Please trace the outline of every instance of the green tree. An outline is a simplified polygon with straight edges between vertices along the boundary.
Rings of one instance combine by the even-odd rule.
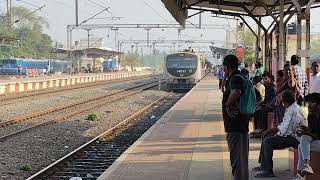
[[[251,48],[255,45],[256,41],[256,37],[254,35],[251,31],[246,30],[241,32],[240,33],[240,37],[243,42],[243,46],[246,48],[244,49]]]
[[[44,18],[33,13],[28,9],[24,7],[18,6],[20,7],[13,7],[12,10],[12,18],[14,22],[17,21],[19,21],[13,25],[19,29],[22,28],[26,28],[39,32],[43,32],[44,28],[49,28],[49,23]]]
[[[311,40],[310,49],[311,54],[316,54],[320,53],[320,40],[313,40],[312,42]]]
[[[254,53],[250,52],[246,52],[244,58],[244,63],[245,63],[249,65],[256,63],[255,62],[255,57]]]
[[[0,47],[0,58],[7,57],[37,58],[37,59],[49,57],[49,54],[52,48],[52,42],[51,37],[43,32],[44,28],[48,28],[49,26],[48,22],[42,17],[37,15],[28,9],[24,7],[13,7],[12,12],[13,22],[15,22],[13,26],[12,31],[10,31],[4,27],[4,23],[1,23],[0,28],[0,35],[10,36],[14,37],[20,41],[18,47]]]

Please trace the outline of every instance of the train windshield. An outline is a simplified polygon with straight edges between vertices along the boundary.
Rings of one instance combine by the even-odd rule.
[[[16,66],[16,60],[11,60],[3,59],[1,60],[0,61],[0,67],[12,67]]]
[[[169,56],[167,59],[167,68],[196,68],[197,64],[196,57],[188,56]]]

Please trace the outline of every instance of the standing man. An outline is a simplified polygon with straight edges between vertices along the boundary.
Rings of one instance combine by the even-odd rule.
[[[235,180],[249,180],[248,165],[248,151],[249,147],[248,136],[248,132],[249,116],[241,114],[239,110],[236,105],[236,103],[239,99],[243,90],[243,84],[244,78],[240,76],[240,72],[238,69],[238,60],[236,56],[232,55],[227,55],[224,59],[223,63],[226,80],[226,86],[225,91],[223,95],[222,106],[223,115],[225,131],[227,135],[227,140],[230,153],[230,158],[232,169],[232,173]]]
[[[221,69],[220,67],[218,73],[219,85],[219,89],[221,89],[222,91],[223,87],[224,73],[222,66]]]
[[[308,82],[306,74],[304,70],[299,66],[300,58],[298,56],[294,55],[292,56],[291,57],[291,65],[293,66],[297,81],[297,90],[299,94],[297,96],[297,102],[301,107],[302,103],[302,99],[304,98],[304,96],[308,94]]]
[[[313,74],[310,79],[310,93],[320,93],[320,62],[316,62],[312,63],[312,68]]]

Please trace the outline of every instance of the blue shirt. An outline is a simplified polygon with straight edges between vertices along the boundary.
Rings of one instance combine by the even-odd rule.
[[[221,80],[225,79],[224,78],[224,72],[221,68],[218,73],[218,78]]]

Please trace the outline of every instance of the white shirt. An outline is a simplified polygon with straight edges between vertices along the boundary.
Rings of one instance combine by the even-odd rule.
[[[295,102],[285,110],[283,121],[278,127],[279,130],[277,134],[280,136],[285,136],[283,137],[290,136],[297,137],[297,136],[296,132],[300,125],[308,126],[307,118],[304,115],[302,110],[300,106]]]
[[[318,73],[314,76],[311,76],[310,81],[310,93],[320,93],[320,72]]]

